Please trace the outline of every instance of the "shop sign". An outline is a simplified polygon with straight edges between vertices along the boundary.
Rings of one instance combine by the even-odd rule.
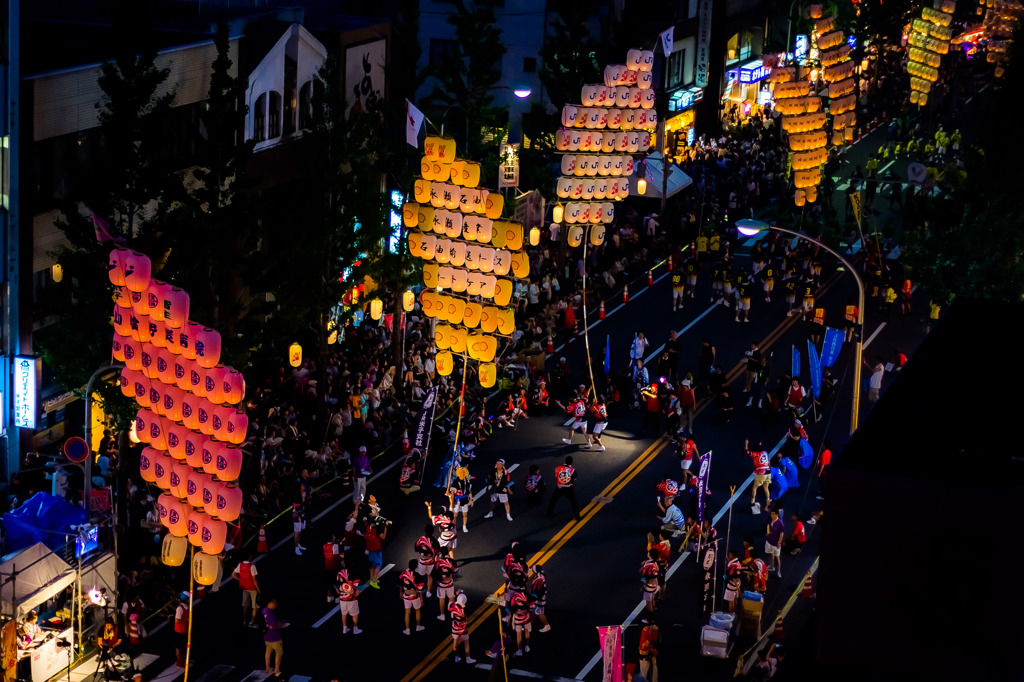
[[[693,87],[673,93],[669,99],[669,111],[681,111],[691,106],[700,101],[703,97],[704,92],[703,88],[694,87]]]
[[[795,39],[794,53],[794,57],[797,62],[802,63],[807,59],[809,44],[809,37],[805,34],[798,34]]]
[[[708,83],[708,76],[710,49],[710,38],[713,0],[699,0],[698,14],[699,20],[697,38],[697,48],[695,64],[695,83],[697,87],[704,88]]]
[[[515,144],[502,144],[500,150],[499,188],[518,187],[519,183],[519,146],[516,142]]]
[[[767,77],[770,71],[770,67],[764,64],[762,60],[758,60],[749,62],[735,70],[738,72],[738,79],[740,83],[747,84],[755,83]]]
[[[38,410],[37,373],[38,359],[20,356],[15,358],[14,394],[15,412],[14,426],[24,428],[35,429],[37,425]]]

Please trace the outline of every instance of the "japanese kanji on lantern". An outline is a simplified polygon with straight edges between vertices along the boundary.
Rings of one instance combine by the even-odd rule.
[[[438,351],[435,358],[438,373],[446,377],[454,368],[454,355],[462,355],[481,362],[480,381],[485,388],[493,385],[495,372],[492,362],[498,349],[495,334],[509,336],[515,331],[513,310],[511,306],[515,280],[530,276],[529,258],[523,251],[526,236],[520,223],[503,219],[504,196],[479,187],[480,167],[476,162],[457,158],[454,140],[428,135],[420,165],[420,178],[415,181],[413,191],[415,201],[403,204],[402,219],[408,231],[409,253],[425,261],[423,268],[424,291],[419,296],[424,315],[436,320],[434,344]]]
[[[227,524],[236,520],[241,512],[242,493],[234,484],[240,475],[243,457],[240,449],[248,430],[248,416],[237,408],[245,396],[245,382],[239,371],[221,364],[221,338],[219,332],[189,319],[189,295],[171,284],[152,279],[152,264],[146,255],[119,247],[111,252],[108,265],[109,279],[115,287],[112,356],[125,363],[120,379],[122,393],[139,403],[134,429],[140,441],[147,444],[140,456],[140,477],[162,489],[157,502],[161,522],[168,530],[162,545],[162,559],[168,566],[182,565],[188,544],[200,549],[191,563],[196,582],[209,585],[219,569],[219,557],[227,539]]]

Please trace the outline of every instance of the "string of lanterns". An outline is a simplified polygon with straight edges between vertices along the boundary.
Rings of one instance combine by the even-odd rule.
[[[953,36],[953,30],[950,25],[957,4],[952,0],[935,0],[933,8],[927,7],[922,8],[920,19],[914,19],[911,26],[911,32],[908,38],[908,58],[907,71],[910,77],[911,90],[909,99],[911,103],[922,107],[926,105],[932,85],[938,78],[938,69],[941,65],[942,56],[949,52],[949,42]]]
[[[986,61],[995,65],[994,74],[997,79],[1002,77],[1009,59],[1009,49],[1013,42],[1013,36],[1015,32],[1024,8],[1019,0],[984,0],[987,7],[983,21],[982,26],[989,39],[986,51]],[[980,6],[977,11],[980,15],[983,11]]]
[[[119,247],[111,252],[108,264],[109,279],[115,287],[113,358],[126,364],[119,379],[122,392],[140,405],[132,428],[137,440],[147,444],[140,456],[140,477],[162,489],[157,501],[161,524],[169,530],[162,540],[162,563],[171,566],[183,565],[189,544],[202,550],[194,554],[191,567],[194,579],[201,585],[212,585],[220,570],[220,555],[227,540],[227,524],[237,520],[241,512],[243,493],[236,485],[244,459],[239,446],[245,441],[249,418],[237,409],[245,394],[245,382],[240,372],[220,363],[221,339],[219,332],[189,320],[189,296],[184,290],[151,278],[151,261],[146,255]],[[301,347],[294,343],[289,352],[293,362],[296,352],[301,363]]]
[[[501,219],[504,209],[504,195],[478,187],[481,167],[478,163],[457,158],[455,140],[430,135],[425,140],[419,178],[414,183],[413,202],[404,203],[402,211],[403,224],[409,229],[408,244],[410,254],[425,261],[423,268],[424,289],[419,298],[425,316],[435,319],[434,342],[437,349],[435,364],[439,375],[449,376],[454,368],[454,354],[464,354],[479,362],[479,381],[486,389],[496,382],[496,367],[493,363],[497,350],[496,334],[511,335],[514,331],[514,309],[510,308],[515,283],[506,276],[523,279],[530,275],[529,257],[524,251],[524,231],[521,223]],[[411,311],[415,303],[415,295],[408,289],[402,296],[403,310]],[[539,231],[535,229],[528,235],[533,245],[539,242]]]

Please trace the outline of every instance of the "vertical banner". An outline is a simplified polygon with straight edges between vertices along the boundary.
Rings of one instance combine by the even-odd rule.
[[[608,626],[606,627],[598,627],[599,639],[601,644],[602,660],[602,682],[622,682],[623,678],[622,661],[622,626]]]
[[[700,616],[705,619],[709,618],[714,608],[715,584],[714,580],[716,561],[716,542],[713,542],[703,547],[700,559],[700,563],[702,586],[702,593],[700,601]]]
[[[519,186],[519,143],[506,143],[501,145],[500,150],[500,161],[498,185],[499,189],[508,188],[514,188]]]
[[[854,215],[859,229],[862,229],[861,200],[861,193],[857,191],[849,194],[849,198]]]
[[[33,429],[37,428],[39,398],[38,400],[37,381],[38,359],[30,357],[17,356],[14,363],[14,427]]]
[[[660,37],[663,53],[666,58],[673,52],[674,42],[674,26],[660,33]]]
[[[822,374],[822,369],[816,348],[812,342],[808,339],[808,353],[810,381],[813,398],[816,400],[820,397]]]
[[[376,101],[383,98],[385,87],[385,73],[387,50],[386,38],[376,40],[347,48],[345,54],[345,74],[346,118],[354,112],[364,110]]]
[[[697,524],[699,525],[703,523],[705,511],[711,461],[712,451],[708,451],[705,455],[700,458],[699,472],[697,479],[697,506]]]
[[[699,0],[698,14],[699,18],[695,65],[695,86],[699,88],[707,88],[710,51],[710,38],[713,4],[713,0]]]
[[[826,327],[820,361],[821,367],[832,367],[837,359],[841,350],[845,337],[845,333],[840,330]]]
[[[793,344],[792,349],[791,375],[794,379],[800,377],[801,361],[801,356],[799,351]]]
[[[413,487],[418,489],[421,484],[426,460],[429,453],[429,446],[438,388],[434,387],[426,395],[421,409],[416,421],[410,447],[410,451],[406,456],[400,475],[400,487],[411,492]]]

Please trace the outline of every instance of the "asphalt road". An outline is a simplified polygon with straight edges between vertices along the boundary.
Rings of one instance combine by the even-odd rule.
[[[282,616],[292,624],[285,632],[284,677],[296,680],[352,680],[489,679],[485,651],[497,640],[498,616],[486,599],[502,585],[500,565],[512,540],[521,541],[532,560],[544,563],[549,586],[548,615],[553,630],[534,634],[531,652],[514,660],[511,679],[599,679],[597,625],[634,624],[641,598],[638,569],[645,553],[645,533],[656,529],[655,486],[665,472],[678,472],[678,460],[657,434],[640,430],[641,412],[632,411],[613,419],[606,432],[607,452],[593,452],[562,444],[564,417],[540,416],[521,422],[518,430],[496,432],[471,467],[478,491],[495,458],[505,458],[520,489],[529,464],[539,464],[553,489],[553,469],[568,454],[575,455],[583,520],[575,523],[565,501],[546,519],[545,504],[529,506],[520,490],[512,498],[512,523],[499,514],[486,521],[487,500],[476,501],[468,533],[460,535],[456,556],[463,565],[457,586],[467,592],[474,666],[449,660],[449,623],[437,621],[437,599],[424,599],[423,632],[404,637],[396,577],[414,555],[413,545],[427,520],[423,502],[443,503],[440,490],[428,487],[407,497],[398,492],[396,468],[371,479],[369,492],[377,495],[384,515],[396,521],[385,545],[384,564],[391,567],[380,581],[380,590],[367,589],[360,599],[362,635],[342,635],[340,617],[324,596],[321,546],[331,531],[340,533],[351,502],[325,499],[307,534],[305,556],[295,556],[289,535],[272,536],[273,550],[257,562],[264,594],[278,597]],[[740,360],[752,340],[774,355],[773,376],[789,368],[791,345],[800,348],[806,364],[807,322],[786,315],[781,294],[769,305],[755,296],[750,323],[735,323],[732,310],[709,301],[710,284],[705,270],[696,297],[680,312],[672,312],[668,278],[661,278],[591,328],[591,345],[600,348],[610,339],[613,367],[620,369],[628,362],[628,348],[635,331],[643,329],[656,349],[673,329],[681,332],[680,370],[696,372],[700,339],[710,336],[718,352],[718,362],[730,375],[739,407],[731,425],[712,423],[717,406],[704,407],[697,418],[695,440],[702,452],[713,451],[709,512],[721,537],[728,533],[735,548],[746,534],[763,547],[765,515],[753,516],[748,505],[751,466],[742,449],[745,437],[773,446],[784,436],[784,423],[768,421],[756,407],[745,408]],[[209,682],[262,679],[261,632],[241,627],[238,586],[229,581],[195,608],[191,679]],[[660,664],[662,671],[682,670],[701,679],[730,676],[731,664],[699,656],[699,583],[693,556],[674,555],[667,600],[658,613],[664,639]],[[910,354],[924,334],[920,319],[924,301],[917,301],[917,317],[882,321],[869,305],[865,334],[865,358],[880,354],[891,363],[896,347]],[[852,347],[845,346],[833,371],[841,381],[837,399],[808,430],[816,452],[827,438],[838,453],[849,431]],[[809,549],[797,557],[783,556],[783,577],[768,580],[766,622],[803,580],[822,526],[809,526]],[[842,305],[855,294],[853,280],[827,261],[819,300],[826,304],[828,324],[840,326]],[[174,668],[169,627],[162,627],[141,648],[154,656],[144,672],[147,679],[173,680],[182,673]],[[814,481],[801,471],[801,487],[787,495],[784,514],[799,513],[804,520],[820,508]],[[585,357],[579,341],[559,350],[577,368]],[[626,661],[635,660],[637,627],[626,629]],[[729,514],[730,486],[741,487]],[[432,481],[438,462],[433,462],[426,479]]]

